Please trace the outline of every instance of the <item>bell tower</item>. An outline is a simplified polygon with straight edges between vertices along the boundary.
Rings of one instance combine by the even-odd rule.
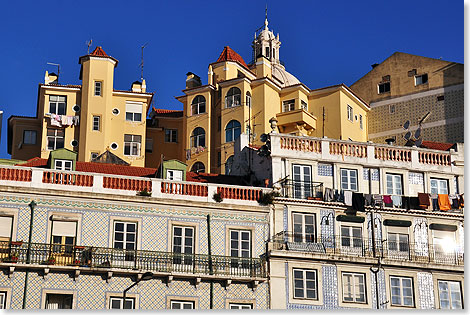
[[[280,64],[279,50],[281,43],[279,40],[279,33],[276,37],[273,31],[269,30],[268,26],[267,7],[265,17],[264,26],[257,30],[255,33],[254,39],[252,43],[253,53],[253,61],[262,56],[271,61],[272,64]]]

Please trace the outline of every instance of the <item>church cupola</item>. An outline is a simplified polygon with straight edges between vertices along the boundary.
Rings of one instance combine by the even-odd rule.
[[[274,31],[269,30],[268,25],[267,10],[264,24],[264,28],[258,34],[255,31],[255,38],[252,44],[253,52],[253,61],[255,61],[262,56],[269,60],[274,64],[280,64],[279,50],[281,43],[279,40],[279,33],[276,37],[273,32]]]

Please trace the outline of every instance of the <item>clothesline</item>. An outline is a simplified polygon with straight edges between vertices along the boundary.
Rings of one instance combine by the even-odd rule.
[[[70,125],[78,126],[79,122],[79,116],[70,116],[64,115],[50,114],[50,121],[52,126],[62,127],[63,126],[72,126]]]

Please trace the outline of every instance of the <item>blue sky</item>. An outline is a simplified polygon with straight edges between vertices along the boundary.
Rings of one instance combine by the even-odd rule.
[[[173,98],[182,94],[185,84],[185,74],[189,71],[196,73],[207,83],[207,65],[215,61],[225,46],[229,46],[239,53],[248,63],[251,59],[251,43],[255,30],[263,25],[266,2],[268,6],[269,28],[280,34],[281,46],[280,55],[287,69],[311,89],[340,83],[351,84],[368,72],[371,64],[380,62],[397,51],[464,63],[464,7],[461,1],[267,1],[57,1],[48,1],[10,1],[3,3],[0,13],[1,44],[0,109],[4,111],[0,147],[0,158],[7,158],[7,118],[11,115],[34,116],[37,102],[38,84],[43,82],[45,70],[56,71],[55,67],[45,64],[52,61],[61,65],[60,82],[64,84],[80,84],[78,57],[87,53],[86,40],[93,39],[93,47],[100,45],[110,55],[120,60],[115,72],[114,89],[129,89],[132,82],[140,78],[140,46],[146,42],[144,75],[148,91],[155,92],[154,106],[171,109],[181,109],[181,104]]]

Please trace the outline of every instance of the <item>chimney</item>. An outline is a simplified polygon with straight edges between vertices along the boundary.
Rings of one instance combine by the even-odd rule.
[[[146,82],[144,78],[142,81],[141,92],[144,93],[146,92]]]
[[[45,75],[44,82],[46,85],[49,84],[58,84],[58,75],[54,74],[56,73],[50,73],[50,75],[46,69]]]
[[[191,88],[197,87],[202,85],[200,77],[195,74],[191,72],[189,72],[185,75],[187,75],[186,82],[186,89]]]
[[[140,81],[136,81],[132,83],[131,90],[133,92],[142,92],[142,83]]]
[[[378,63],[375,63],[371,65],[372,69],[373,69],[379,65]]]

